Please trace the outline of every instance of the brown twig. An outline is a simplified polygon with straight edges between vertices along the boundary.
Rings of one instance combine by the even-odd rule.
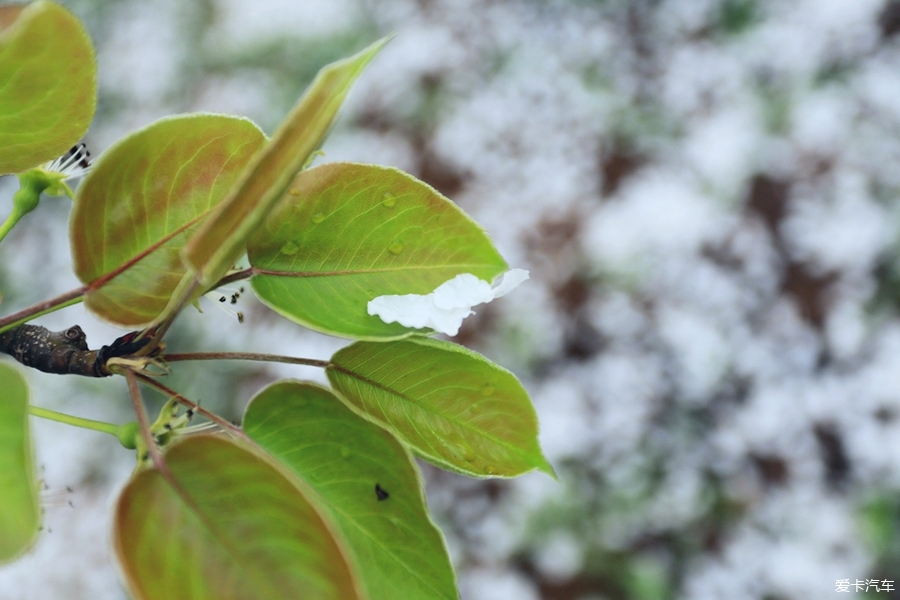
[[[254,269],[251,267],[227,275],[222,278],[212,286],[211,286],[209,291],[212,291],[227,284],[247,279],[253,275]]]
[[[219,416],[203,408],[198,404],[186,398],[180,394],[161,383],[143,374],[130,372],[135,377],[154,389],[186,406],[191,410],[201,415],[220,426],[223,429],[244,440],[250,440],[243,430]]]
[[[150,431],[149,419],[138,388],[135,373],[129,370],[124,370],[124,374],[126,378],[132,402],[138,421],[141,433],[153,463],[156,468],[167,480],[174,481],[174,479],[166,464],[162,455]],[[139,457],[142,461],[144,457]]]
[[[82,286],[51,299],[38,303],[7,316],[0,319],[0,333],[6,330],[25,322],[30,319],[67,303],[74,303],[73,301],[78,300],[89,290],[88,286]]]

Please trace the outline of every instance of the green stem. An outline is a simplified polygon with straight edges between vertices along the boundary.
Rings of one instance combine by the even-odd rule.
[[[14,210],[7,218],[5,222],[0,227],[0,241],[2,241],[24,215],[18,211]]]
[[[34,210],[37,206],[42,192],[52,185],[53,181],[40,169],[34,169],[18,175],[20,189],[13,194],[13,210],[9,216],[0,228],[0,240],[1,242],[23,216]]]
[[[176,353],[163,355],[162,358],[167,362],[172,362],[202,360],[241,360],[284,363],[325,368],[331,364],[326,361],[269,354],[228,352],[209,352],[207,353]]]
[[[120,426],[114,424],[77,417],[48,409],[30,405],[29,410],[30,414],[42,418],[59,422],[78,427],[106,433],[114,436],[118,436]]]

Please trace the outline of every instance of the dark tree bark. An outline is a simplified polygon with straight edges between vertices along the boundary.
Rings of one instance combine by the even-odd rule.
[[[127,356],[136,352],[150,341],[149,337],[137,339],[138,332],[133,332],[119,338],[111,345],[102,347],[98,350],[89,350],[83,330],[77,324],[61,332],[52,332],[41,326],[24,324],[0,334],[0,351],[8,354],[24,365],[49,373],[60,374],[73,374],[91,377],[106,377],[112,374],[105,366],[110,358]]]

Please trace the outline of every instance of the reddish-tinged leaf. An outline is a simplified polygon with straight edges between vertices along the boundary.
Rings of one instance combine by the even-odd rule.
[[[357,577],[333,531],[304,493],[279,469],[253,451],[219,436],[199,436],[186,439],[172,448],[164,455],[177,488],[158,471],[149,468],[137,474],[123,491],[117,503],[114,525],[115,548],[131,593],[139,600],[351,600],[364,598],[358,590]]]
[[[70,234],[75,272],[82,282],[91,286],[84,303],[92,312],[111,322],[132,327],[148,324],[162,312],[187,270],[178,255],[185,242],[219,203],[266,138],[250,120],[224,115],[196,114],[163,119],[124,138],[102,155],[77,190],[75,208],[71,219]]]

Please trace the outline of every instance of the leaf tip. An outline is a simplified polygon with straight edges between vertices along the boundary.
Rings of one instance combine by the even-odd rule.
[[[542,463],[538,466],[538,470],[550,476],[554,481],[558,483],[559,481],[558,475],[553,467],[545,457],[542,454],[541,457]]]

